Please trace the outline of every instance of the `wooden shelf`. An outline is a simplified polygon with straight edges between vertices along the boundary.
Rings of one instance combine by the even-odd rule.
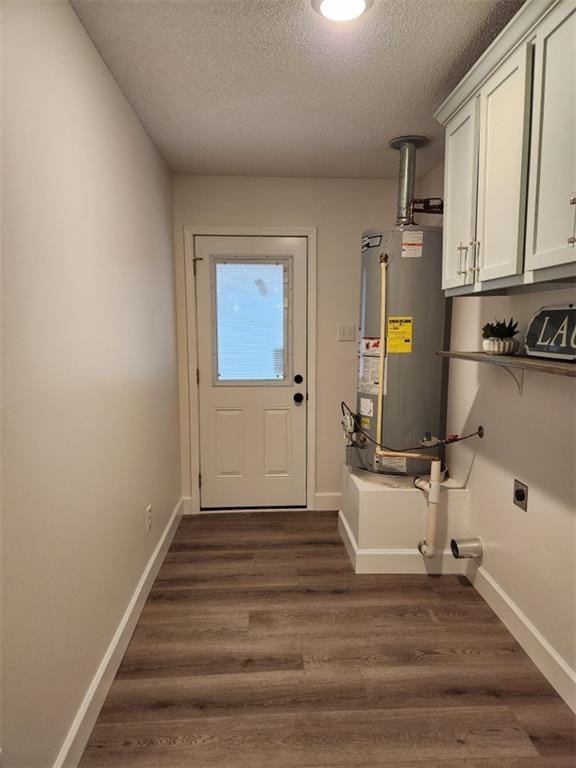
[[[482,352],[438,351],[436,354],[442,357],[472,361],[503,367],[514,379],[521,394],[523,390],[523,377],[525,371],[530,371],[567,377],[576,378],[576,364],[568,361],[558,361],[541,358],[516,355],[493,355]]]
[[[570,377],[576,377],[576,364],[568,361],[558,361],[541,358],[531,357],[516,355],[493,355],[481,352],[439,351],[438,355],[444,357],[468,360],[502,366],[510,368],[514,368]]]

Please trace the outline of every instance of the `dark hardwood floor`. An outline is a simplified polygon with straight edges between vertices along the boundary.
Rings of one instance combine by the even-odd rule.
[[[355,576],[337,531],[337,513],[272,512],[188,517],[183,520],[156,581],[82,759],[81,768],[372,768],[574,768],[576,764],[575,718],[495,615],[464,578],[409,575]]]

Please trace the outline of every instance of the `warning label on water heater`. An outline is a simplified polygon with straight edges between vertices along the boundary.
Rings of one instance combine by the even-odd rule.
[[[380,337],[362,337],[360,341],[358,371],[358,390],[361,394],[374,395],[378,394],[380,362]]]
[[[391,457],[375,455],[374,458],[374,470],[388,470],[402,473],[406,473],[407,469],[407,462],[405,457]]]
[[[366,416],[371,417],[374,415],[373,408],[373,401],[368,398],[360,397],[360,416]]]
[[[387,353],[412,353],[413,326],[413,318],[408,316],[392,316],[388,318],[387,331]]]
[[[401,255],[404,258],[418,258],[422,256],[423,240],[423,231],[416,231],[406,230],[402,232]]]

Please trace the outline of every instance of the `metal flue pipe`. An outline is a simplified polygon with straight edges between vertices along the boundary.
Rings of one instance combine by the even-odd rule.
[[[416,165],[416,150],[428,144],[429,140],[422,136],[409,135],[395,138],[389,144],[391,148],[399,150],[400,158],[397,210],[396,225],[407,225],[412,224],[411,204],[414,197],[415,171]]]

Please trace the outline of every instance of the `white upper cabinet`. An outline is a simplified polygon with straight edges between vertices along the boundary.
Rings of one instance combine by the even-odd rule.
[[[471,281],[473,274],[469,271],[476,225],[477,155],[478,124],[477,111],[477,99],[472,99],[447,124],[446,131],[445,195],[447,200],[444,215],[444,233],[443,288],[447,289],[462,286]]]
[[[576,260],[576,8],[574,2],[565,1],[558,4],[538,28],[535,40],[534,97],[526,247],[526,270],[534,270],[568,263]]]
[[[531,47],[524,45],[508,58],[487,81],[480,91],[480,122],[477,227],[472,268],[480,281],[496,279],[521,273],[523,264],[526,189],[531,85]]]
[[[443,288],[451,295],[475,294],[487,291],[500,292],[523,286],[576,278],[576,0],[528,0],[440,107],[435,116],[446,128]]]

